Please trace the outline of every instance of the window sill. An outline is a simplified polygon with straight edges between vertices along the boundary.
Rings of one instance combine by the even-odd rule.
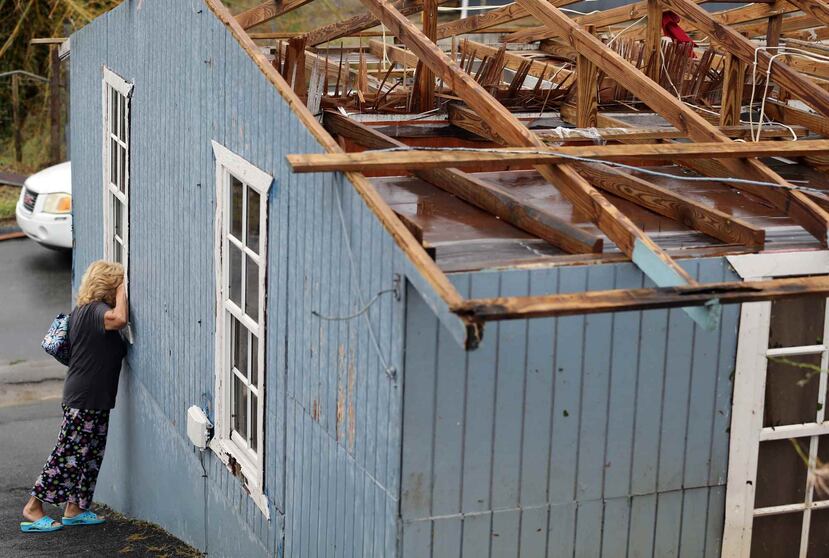
[[[261,479],[263,475],[252,467],[242,451],[230,439],[214,437],[209,444],[210,448],[233,474],[238,479],[242,482],[242,486],[268,521],[270,519],[269,504],[267,496],[263,492]]]

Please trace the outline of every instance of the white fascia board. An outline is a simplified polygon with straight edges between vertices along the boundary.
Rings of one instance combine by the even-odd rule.
[[[228,149],[214,140],[211,141],[215,158],[217,162],[240,180],[253,188],[266,197],[273,181],[272,176],[258,168],[254,165],[237,154]]]
[[[829,274],[829,251],[825,250],[815,251],[779,252],[767,252],[756,254],[750,254],[726,256],[727,260],[742,279],[756,279],[768,277],[780,277],[821,274]]]

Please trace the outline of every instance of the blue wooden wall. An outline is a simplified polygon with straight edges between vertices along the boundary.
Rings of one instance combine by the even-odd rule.
[[[480,349],[467,353],[461,350],[416,293],[410,293],[407,317],[401,510],[403,523],[403,557],[617,557],[719,556],[723,522],[731,396],[739,307],[725,306],[720,330],[710,333],[697,328],[681,309],[509,321],[487,324]],[[492,297],[650,286],[632,263],[453,275],[454,284],[467,297]],[[686,269],[702,283],[738,279],[722,258],[685,263]]]
[[[403,302],[384,294],[365,316],[349,321],[321,321],[311,311],[334,316],[351,314],[361,306],[355,291],[365,300],[392,286],[394,273],[404,268],[398,249],[342,175],[291,175],[283,158],[285,153],[320,152],[321,148],[227,30],[201,0],[131,0],[95,21],[72,36],[71,73],[72,145],[75,238],[74,285],[87,265],[102,255],[101,69],[104,65],[134,84],[131,112],[130,296],[135,342],[128,356],[97,497],[128,514],[153,521],[214,556],[332,556],[392,556],[396,550],[399,483],[401,393],[397,382],[385,373],[386,364],[402,370]],[[236,480],[211,452],[195,453],[186,436],[185,411],[194,403],[213,413],[215,302],[213,235],[215,207],[215,169],[210,140],[216,140],[275,177],[270,197],[267,326],[265,491],[271,503],[271,522],[266,521]],[[345,238],[354,245],[354,273],[352,278]],[[379,351],[369,336],[367,318],[374,325]],[[341,195],[344,230],[336,207]]]

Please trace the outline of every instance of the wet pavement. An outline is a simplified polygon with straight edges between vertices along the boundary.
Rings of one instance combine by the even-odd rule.
[[[41,341],[55,315],[61,312],[71,311],[71,252],[60,252],[44,248],[28,238],[0,241],[0,366],[18,364],[22,361],[42,360],[47,357],[40,346]]]

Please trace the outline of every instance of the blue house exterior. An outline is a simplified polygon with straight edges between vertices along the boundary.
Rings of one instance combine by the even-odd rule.
[[[703,331],[680,309],[508,321],[489,325],[479,348],[467,352],[433,302],[435,296],[345,174],[291,174],[284,154],[323,152],[323,148],[205,0],[128,0],[71,36],[72,147],[75,238],[74,288],[87,265],[103,255],[102,67],[130,82],[129,294],[134,342],[126,359],[97,499],[128,515],[154,522],[211,556],[475,556],[719,556],[723,533],[733,375],[740,307],[725,307],[719,330]],[[274,177],[268,194],[263,485],[267,515],[248,494],[238,476],[211,451],[194,449],[186,433],[186,409],[195,404],[215,421],[216,280],[215,275],[216,164],[212,140]],[[462,295],[482,297],[649,286],[643,275],[631,262],[595,265],[458,273],[449,276]],[[687,271],[701,282],[739,279],[724,258],[684,260]],[[383,292],[361,317],[347,320],[324,319],[352,314],[379,292]]]

